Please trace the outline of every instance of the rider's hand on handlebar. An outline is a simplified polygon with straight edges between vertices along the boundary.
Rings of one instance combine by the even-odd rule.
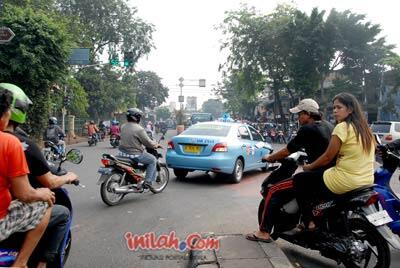
[[[313,169],[310,168],[310,164],[304,164],[303,167],[303,171],[309,171]]]
[[[66,174],[68,181],[67,183],[70,184],[74,181],[78,179],[78,177],[75,173],[71,172],[69,172]]]
[[[55,202],[55,193],[50,190],[51,189],[45,188],[39,188],[37,189],[36,190],[41,200],[48,203],[49,207],[52,207]]]
[[[272,155],[267,155],[269,156],[265,156],[262,158],[262,162],[270,162],[271,163],[276,161],[270,156]]]

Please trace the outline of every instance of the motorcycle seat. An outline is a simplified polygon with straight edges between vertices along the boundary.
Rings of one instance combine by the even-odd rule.
[[[135,168],[140,168],[145,166],[145,164],[141,163],[138,162],[137,159],[134,159],[127,157],[120,156],[116,156],[116,159],[124,164],[129,165]]]
[[[373,191],[375,184],[371,184],[373,185],[368,185],[355,189],[343,194],[339,195],[335,198],[336,200],[343,201],[350,200],[362,194],[367,193]]]

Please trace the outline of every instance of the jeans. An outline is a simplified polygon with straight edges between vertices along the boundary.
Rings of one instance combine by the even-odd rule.
[[[50,263],[54,261],[56,256],[59,251],[62,242],[64,238],[67,231],[68,223],[70,215],[69,209],[61,205],[54,205],[52,209],[49,223],[45,232],[39,243],[38,248],[38,255],[39,260],[45,262]]]
[[[146,170],[145,181],[150,183],[155,181],[157,173],[156,166],[157,159],[152,155],[144,151],[144,152],[137,157],[136,156],[136,160],[140,163],[147,165]]]

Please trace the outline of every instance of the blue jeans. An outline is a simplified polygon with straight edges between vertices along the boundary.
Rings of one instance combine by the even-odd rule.
[[[57,254],[65,236],[67,230],[70,214],[69,209],[61,205],[53,205],[50,218],[49,223],[43,236],[40,241],[38,248],[39,251],[38,256],[39,260],[45,262],[50,263],[54,261]]]
[[[157,172],[156,168],[156,164],[157,160],[154,156],[144,151],[143,153],[136,157],[136,160],[140,163],[147,165],[146,170],[145,181],[148,182],[154,182],[156,179]]]

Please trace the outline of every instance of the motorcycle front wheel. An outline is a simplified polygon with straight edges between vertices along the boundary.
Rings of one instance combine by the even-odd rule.
[[[355,218],[349,220],[349,224],[351,232],[354,238],[361,241],[365,245],[367,246],[367,251],[364,259],[360,262],[353,260],[348,260],[342,261],[346,267],[364,267],[385,268],[389,268],[391,259],[389,247],[387,242],[379,233],[374,226],[362,219]]]
[[[152,185],[152,187],[150,187],[150,191],[156,194],[162,192],[166,187],[169,181],[169,171],[167,167],[162,166],[158,172],[158,174],[156,180]]]
[[[113,206],[117,204],[122,200],[125,195],[126,194],[120,194],[114,193],[113,189],[122,185],[120,185],[122,178],[122,174],[115,172],[114,172],[101,184],[100,188],[100,192],[101,196],[103,202],[109,206]]]

